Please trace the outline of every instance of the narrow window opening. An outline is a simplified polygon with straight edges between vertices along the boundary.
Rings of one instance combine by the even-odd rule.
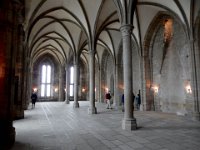
[[[50,97],[51,95],[51,85],[50,87],[51,83],[51,66],[49,65],[44,65],[42,66],[42,70],[41,79],[42,77],[41,84],[41,97]]]
[[[70,70],[70,90],[69,88],[70,92],[69,95],[72,96],[73,96],[74,90],[74,67],[71,67]]]

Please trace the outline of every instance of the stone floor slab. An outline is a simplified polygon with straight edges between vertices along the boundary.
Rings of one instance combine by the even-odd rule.
[[[110,110],[106,109],[105,104],[100,103],[96,103],[97,114],[89,115],[88,113],[89,101],[79,101],[80,108],[73,108],[73,102],[66,104],[63,102],[38,102],[35,109],[29,109],[25,111],[25,119],[14,121],[14,126],[16,130],[16,142],[12,149],[13,150],[80,150],[121,150],[169,150],[186,149],[195,150],[200,147],[200,123],[197,121],[193,121],[188,118],[181,117],[174,114],[169,114],[160,112],[142,111],[135,111],[135,116],[138,125],[138,129],[133,131],[126,131],[122,130],[121,124],[124,114],[119,110],[114,109]]]

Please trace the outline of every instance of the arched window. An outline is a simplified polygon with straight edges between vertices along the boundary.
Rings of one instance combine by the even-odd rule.
[[[74,90],[74,67],[71,67],[70,70],[70,96],[73,96]]]
[[[50,97],[51,95],[51,87],[50,89],[51,85],[51,66],[49,65],[44,65],[42,66],[41,77],[41,97]]]

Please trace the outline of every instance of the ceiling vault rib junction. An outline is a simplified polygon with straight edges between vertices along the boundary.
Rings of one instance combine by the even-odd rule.
[[[42,35],[39,37],[38,38],[36,41],[35,40],[33,44],[32,42],[30,53],[31,55],[32,49],[33,48],[35,44],[38,44],[36,43],[47,35],[51,34],[51,33],[55,33],[60,36],[63,36],[58,34],[60,33],[53,32],[49,32],[49,33],[46,33]],[[70,45],[67,40],[64,39],[64,37],[62,37],[68,45],[70,48]]]
[[[33,60],[35,60],[39,59],[37,58],[43,55],[41,54],[46,54],[44,53],[49,54],[49,52],[47,51],[44,52],[42,48],[40,51],[38,51],[34,56],[36,57],[33,57]],[[56,52],[53,52],[57,50],[56,49],[46,48],[45,49],[50,51],[54,54],[57,61],[60,62],[61,65],[62,63],[59,58],[59,57]],[[32,62],[34,63],[35,61]],[[52,55],[52,54],[51,53],[51,55]],[[34,59],[34,58],[35,58],[36,59]]]
[[[27,39],[29,39],[30,33],[33,27],[37,22],[39,20],[44,16],[49,13],[57,10],[63,10],[70,14],[74,19],[75,17],[75,19],[80,25],[85,33],[87,33],[85,28],[84,27],[84,26],[78,18],[77,16],[76,16],[70,11],[65,8],[61,7],[55,7],[53,8],[52,8],[48,10],[47,10],[39,15],[39,16],[36,17],[30,26],[29,31],[28,29],[28,34]]]

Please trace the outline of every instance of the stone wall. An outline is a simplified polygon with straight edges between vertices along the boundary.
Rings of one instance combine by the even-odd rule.
[[[153,91],[157,86],[158,90],[158,93],[154,91],[154,102],[152,107],[157,110],[160,110],[165,112],[169,112],[176,113],[181,115],[185,115],[192,112],[193,104],[190,95],[192,93],[187,93],[186,88],[187,86],[191,86],[191,63],[189,42],[188,41],[185,33],[181,25],[175,20],[173,20],[173,35],[169,43],[166,44],[163,39],[164,31],[163,26],[160,26],[156,32],[152,46],[152,49],[150,54],[151,64],[151,80],[152,78],[151,87]]]
[[[86,68],[86,64],[83,63],[83,61],[80,61],[80,70],[79,73],[80,71],[79,85],[78,83],[79,87],[79,95],[78,93],[79,97],[79,100],[88,100],[87,95],[89,88],[88,73]]]
[[[59,97],[59,92],[55,90],[55,88],[59,89],[59,66],[53,58],[49,56],[43,56],[36,61],[33,66],[32,87],[30,88],[37,88],[38,90],[37,92],[38,96],[38,100],[41,101],[50,100],[57,101]],[[51,96],[49,97],[41,97],[41,85],[40,87],[41,79],[41,69],[43,64],[47,64],[51,66]],[[63,89],[64,87],[64,82],[63,84]],[[63,75],[62,77],[64,78]]]
[[[102,87],[101,92],[101,96],[104,100],[105,97],[106,89],[110,90],[113,97],[114,93],[114,87],[111,85],[114,85],[114,80],[113,75],[114,77],[114,72],[115,66],[114,68],[114,63],[113,56],[112,58],[110,54],[109,54],[107,50],[105,50],[102,57],[103,57],[101,64],[101,89]],[[103,101],[102,99],[101,101]]]
[[[136,96],[139,92],[140,89],[141,91],[141,72],[140,59],[139,50],[135,42],[133,40],[132,43],[132,64],[133,80],[133,91]]]

